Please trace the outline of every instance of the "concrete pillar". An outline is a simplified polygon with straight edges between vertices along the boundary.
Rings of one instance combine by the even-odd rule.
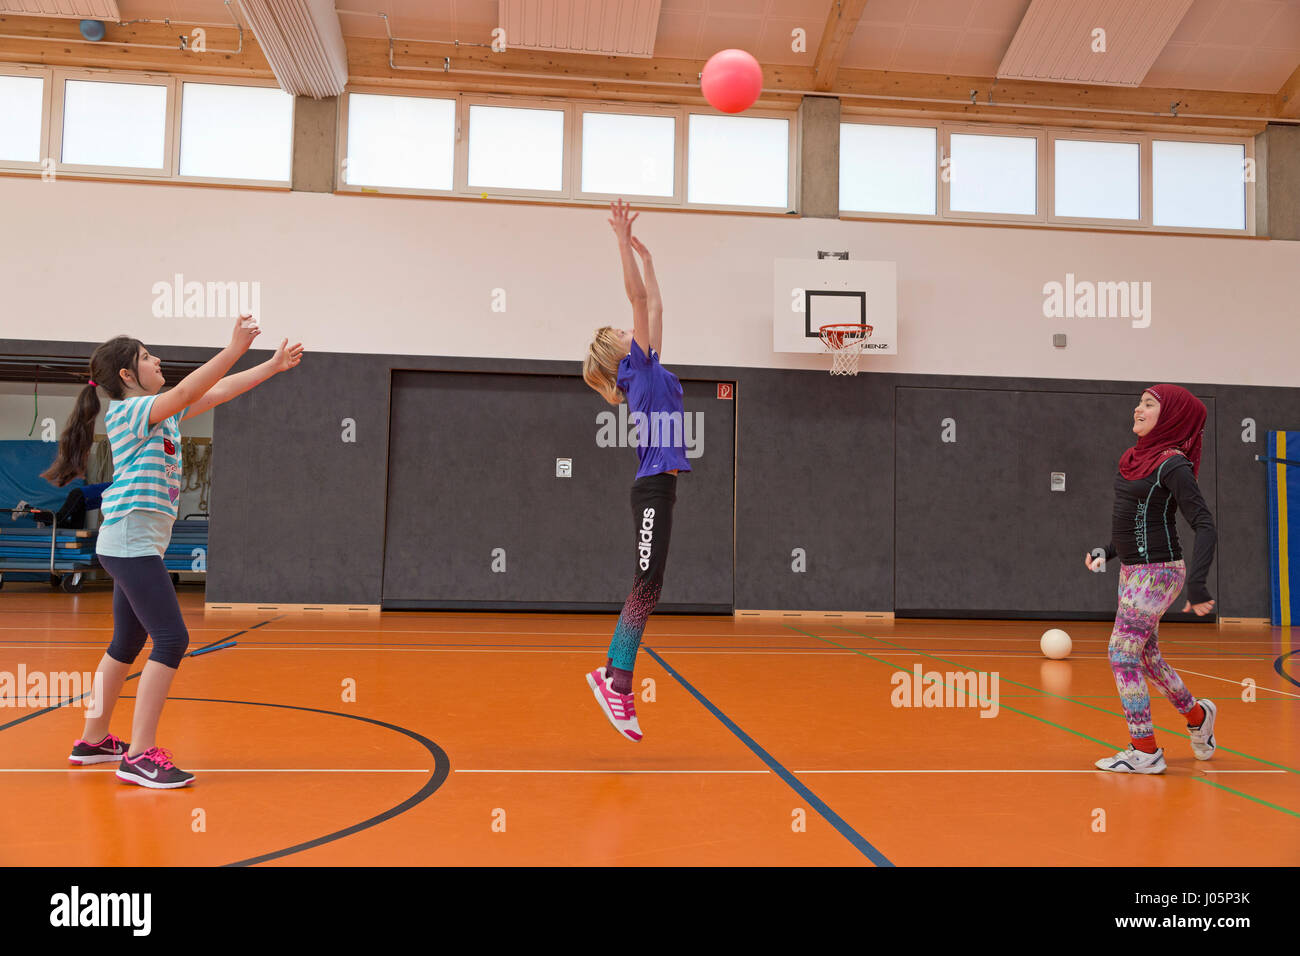
[[[798,211],[802,217],[839,218],[839,198],[840,102],[837,97],[805,96],[801,102],[798,115],[800,154],[800,171],[798,187]]]
[[[1300,241],[1300,126],[1293,125],[1271,124],[1256,139],[1257,174],[1256,190],[1257,210],[1257,232],[1275,239]],[[1265,205],[1265,216],[1262,229],[1259,216],[1261,202]],[[1261,138],[1264,142],[1264,151],[1259,150]]]
[[[338,125],[338,96],[318,100],[305,96],[295,98],[291,188],[296,191],[333,192],[335,188],[336,152]]]

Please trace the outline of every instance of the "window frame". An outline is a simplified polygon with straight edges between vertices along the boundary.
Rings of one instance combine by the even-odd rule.
[[[798,202],[799,151],[801,135],[797,109],[789,111],[748,109],[741,114],[728,114],[709,107],[692,107],[681,107],[684,114],[682,128],[683,174],[682,189],[683,200],[679,208],[729,212],[756,212],[779,216],[788,215],[792,212],[801,214]],[[785,207],[695,203],[689,201],[689,128],[692,114],[722,117],[743,118],[766,118],[785,119],[787,123],[787,197]]]
[[[51,158],[50,145],[50,136],[53,87],[53,67],[31,66],[23,64],[0,63],[0,75],[42,79],[42,109],[40,139],[38,151],[39,157],[36,162],[28,162],[0,159],[0,170],[19,171],[44,172],[44,163]]]
[[[572,200],[573,182],[572,169],[573,101],[547,97],[518,97],[476,93],[461,95],[457,124],[457,148],[453,172],[454,192],[458,195],[553,200]],[[562,187],[558,190],[544,190],[509,187],[471,187],[468,182],[469,145],[471,135],[470,112],[472,106],[542,110],[563,113],[562,153],[560,162]]]
[[[944,123],[943,127],[940,154],[940,171],[944,160],[952,157],[951,138],[953,134],[985,136],[1019,139],[1032,139],[1036,141],[1036,212],[1032,214],[955,210],[951,208],[951,175],[946,182],[940,172],[941,196],[940,209],[945,219],[961,221],[1040,223],[1047,223],[1046,173],[1049,162],[1045,128],[997,124]]]
[[[55,67],[53,72],[58,94],[53,97],[50,125],[49,146],[50,156],[55,159],[55,174],[88,175],[97,178],[167,180],[176,178],[173,158],[176,135],[176,122],[177,76],[141,71],[106,70],[99,68],[67,68]],[[164,120],[163,167],[159,169],[148,167],[129,167],[66,163],[62,160],[63,130],[65,115],[66,84],[69,80],[163,87],[166,91]]]
[[[859,121],[847,120],[842,114],[840,122],[841,126],[846,125],[883,126],[899,126],[920,129],[931,129],[935,131],[934,187],[935,213],[901,213],[858,210],[847,210],[841,205],[840,213],[842,218],[846,212],[852,217],[882,218],[926,222],[942,221],[942,167],[941,162],[944,143],[942,132],[943,122],[936,120],[928,122],[898,117],[877,117],[861,116]]]
[[[1152,223],[1151,154],[1150,139],[1142,133],[1115,131],[1068,132],[1054,129],[1049,132],[1049,144],[1050,154],[1048,192],[1049,204],[1049,222],[1088,226],[1150,227]],[[1061,140],[1135,144],[1139,147],[1138,186],[1139,190],[1138,205],[1139,215],[1137,219],[1116,219],[1100,217],[1074,217],[1058,215],[1055,208],[1056,164],[1056,143]]]
[[[184,89],[185,84],[225,86],[238,86],[281,89],[277,82],[256,78],[220,78],[183,74],[174,76],[177,81],[173,107],[174,134],[171,145],[171,164],[176,173],[170,178],[180,182],[222,185],[259,186],[274,188],[291,189],[295,148],[294,126],[296,111],[297,97],[290,94],[291,101],[289,137],[289,178],[285,180],[268,180],[188,176],[181,174],[180,164],[183,129],[182,124]]]
[[[1253,164],[1256,159],[1254,136],[1247,134],[1218,135],[1172,131],[1105,129],[1062,126],[1027,127],[1017,124],[925,119],[921,117],[875,116],[869,112],[843,112],[840,125],[899,125],[914,128],[937,128],[940,154],[936,159],[936,174],[941,192],[937,214],[880,213],[840,208],[839,219],[867,221],[912,221],[946,223],[1020,224],[1053,228],[1095,229],[1101,231],[1142,232],[1213,236],[1256,237],[1256,185],[1259,175],[1257,164],[1255,180],[1245,181],[1246,229],[1219,229],[1207,227],[1155,225],[1153,212],[1154,192],[1153,144],[1155,140],[1229,144],[1243,147],[1245,159]],[[1017,136],[1032,131],[1046,138],[1039,148],[1040,217],[954,212],[948,210],[948,183],[942,183],[942,159],[950,154],[950,132],[967,132],[996,135],[999,131]],[[1112,142],[1135,142],[1139,144],[1141,218],[1137,220],[1116,220],[1099,218],[1057,216],[1055,209],[1055,145],[1058,139]]]
[[[685,129],[687,122],[682,107],[665,107],[627,103],[605,104],[599,102],[590,106],[575,102],[574,147],[571,151],[573,198],[607,203],[622,198],[641,206],[651,205],[669,207],[684,206],[686,191],[686,142]],[[588,113],[667,117],[674,119],[674,179],[674,194],[670,197],[641,194],[614,194],[583,191],[582,184],[583,117]]]
[[[1154,145],[1155,141],[1240,145],[1244,148],[1243,161],[1253,164],[1255,159],[1254,137],[1221,137],[1186,135],[1174,135],[1163,133],[1148,133],[1148,151],[1149,161],[1144,171],[1150,182],[1150,188],[1153,230],[1180,234],[1205,235],[1255,236],[1256,232],[1255,212],[1256,200],[1255,188],[1258,177],[1258,166],[1255,164],[1256,178],[1243,182],[1245,207],[1244,230],[1189,226],[1154,225]]]
[[[430,90],[417,90],[394,92],[392,88],[373,84],[349,84],[338,100],[335,170],[335,193],[377,195],[434,196],[457,197],[457,174],[462,134],[461,94]],[[452,188],[446,190],[427,188],[380,186],[367,186],[346,183],[344,164],[348,155],[348,119],[351,93],[374,95],[388,95],[449,101],[454,104],[453,159]]]

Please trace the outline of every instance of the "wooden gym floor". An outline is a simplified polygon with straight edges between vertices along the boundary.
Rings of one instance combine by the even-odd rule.
[[[239,645],[184,661],[164,712],[159,739],[198,780],[181,791],[149,791],[116,781],[113,763],[71,769],[65,759],[83,724],[80,707],[0,709],[0,865],[610,865],[1300,865],[1300,659],[1289,631],[1166,624],[1161,647],[1194,693],[1219,703],[1218,753],[1210,763],[1194,761],[1178,714],[1160,697],[1152,701],[1157,733],[1170,767],[1163,776],[1112,775],[1090,768],[1128,741],[1106,655],[1107,623],[1066,623],[1075,645],[1069,662],[1048,662],[1037,651],[1044,622],[918,621],[872,624],[661,616],[652,618],[636,668],[637,686],[651,678],[655,700],[637,702],[644,741],[624,741],[602,716],[583,675],[604,661],[614,615],[398,613],[362,614],[204,612],[200,590],[181,589],[192,649],[233,637]],[[73,596],[11,583],[0,597],[0,672],[92,671],[111,636],[111,592],[97,587]],[[921,670],[998,672],[999,713],[983,719],[979,707],[894,707],[891,676]],[[135,681],[129,681],[111,725],[128,738]],[[1256,701],[1242,701],[1245,679],[1256,682]],[[355,703],[342,700],[346,681],[355,681]]]

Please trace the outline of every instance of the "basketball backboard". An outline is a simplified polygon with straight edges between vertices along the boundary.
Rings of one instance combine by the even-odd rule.
[[[864,354],[897,354],[897,326],[896,263],[892,261],[844,261],[836,259],[776,259],[774,269],[773,306],[773,351],[778,352],[825,352],[819,334],[820,326],[837,323],[863,323],[871,325],[873,330]]]

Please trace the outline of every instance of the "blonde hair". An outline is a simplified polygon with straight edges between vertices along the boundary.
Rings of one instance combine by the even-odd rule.
[[[605,326],[596,330],[583,364],[583,376],[586,383],[603,397],[609,404],[618,405],[625,401],[625,393],[616,385],[619,365],[625,353],[620,346],[618,333],[612,326]]]

